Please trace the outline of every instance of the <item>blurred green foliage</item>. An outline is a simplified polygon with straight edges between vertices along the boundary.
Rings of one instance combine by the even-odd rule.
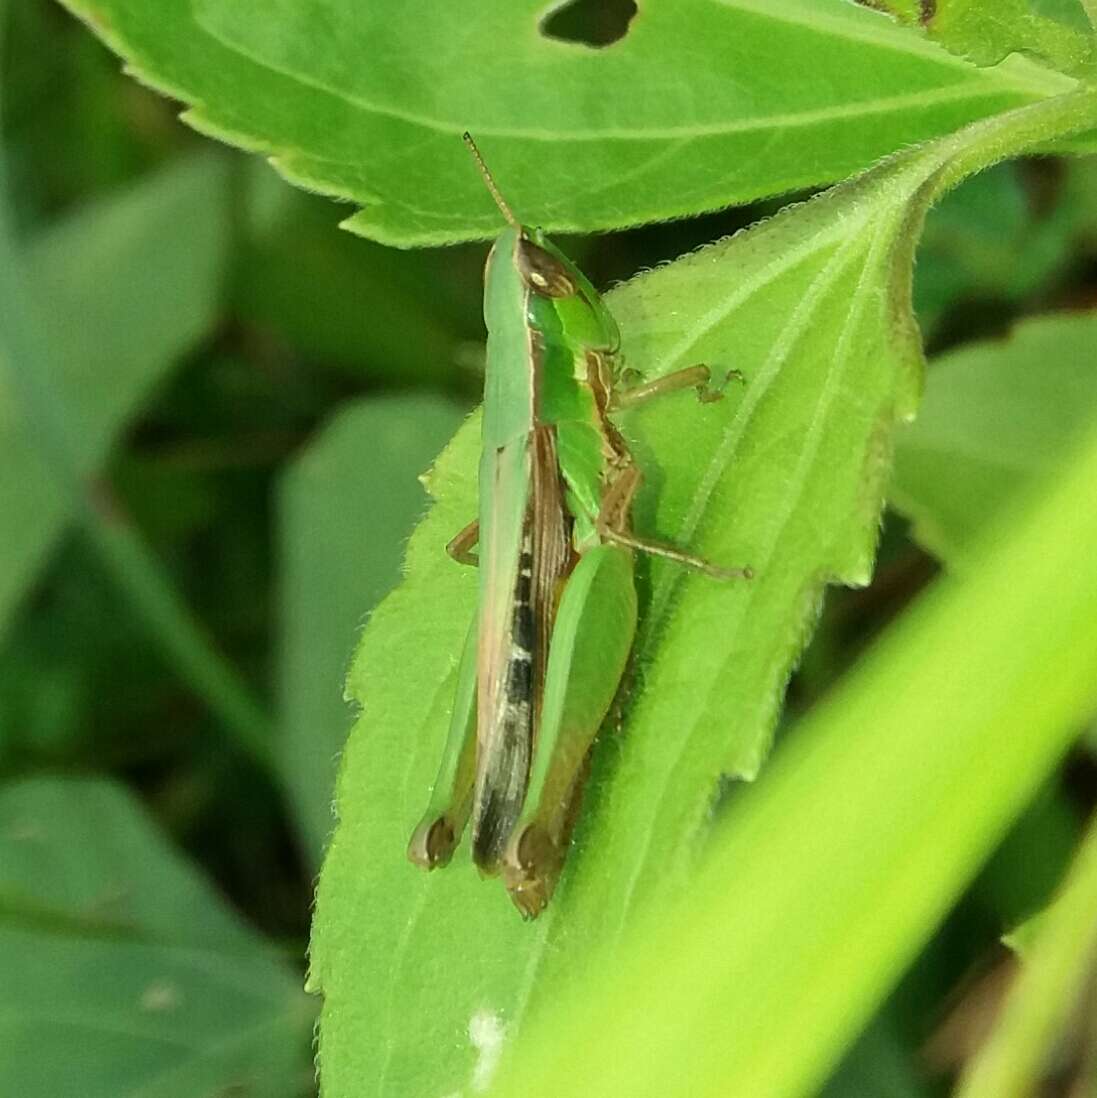
[[[482,361],[481,245],[401,252],[336,229],[351,210],[289,186],[262,160],[216,145],[177,122],[178,106],[120,73],[117,58],[51,0],[0,3],[0,143],[4,306],[0,313],[0,972],[5,973],[0,1093],[43,1098],[298,1096],[312,1093],[310,1030],[317,1004],[300,995],[314,879],[334,820],[329,809],[337,759],[355,714],[341,694],[357,633],[399,578],[406,542],[429,502],[419,479],[477,399]],[[819,25],[793,0],[783,61],[760,22],[740,43],[739,80],[720,97],[696,94],[657,20],[676,20],[689,31],[671,45],[688,56],[725,32],[715,8],[701,26],[653,0],[627,33],[584,112],[557,110],[557,90],[467,104],[458,127],[479,125],[512,197],[557,229],[604,228],[760,200],[682,221],[563,241],[602,288],[774,213],[767,195],[826,184],[914,142],[1067,89],[1091,42],[1085,4],[1062,0],[1004,6],[984,62],[1041,28],[1031,55],[994,69],[969,66],[973,4],[938,3],[945,53],[882,16],[835,3]],[[782,721],[791,747],[809,755],[812,711],[940,568],[968,579],[989,529],[1010,546],[1014,527],[992,525],[1062,483],[1094,418],[1097,162],[1050,157],[1000,164],[964,182],[927,215],[912,296],[931,359],[920,419],[897,434],[894,489],[871,585],[831,591],[790,687]],[[370,50],[360,10],[331,0],[328,10],[355,25],[326,56],[286,53],[324,5],[291,0],[265,5],[110,2],[84,7],[146,77],[190,102],[192,122],[278,156],[279,167],[316,188],[367,203],[351,227],[403,243],[484,236],[496,221],[449,129],[398,124],[389,108],[432,91],[393,78],[428,43],[413,35]],[[848,1044],[871,999],[817,1046],[848,1051],[822,1092],[829,1098],[938,1095],[973,1049],[952,1036],[985,1010],[967,991],[974,974],[1000,964],[999,935],[1048,902],[1097,794],[1094,756],[1079,746],[1003,808],[991,858],[971,857],[937,898],[948,914],[909,933],[904,972],[858,1041]],[[431,1015],[383,1015],[438,990],[477,957],[461,954],[483,913],[454,929],[457,905],[433,910],[439,936],[415,940],[402,989],[380,1002],[363,968],[347,969],[346,1033],[420,1035],[407,1084],[448,1080],[492,1050]],[[399,889],[426,888],[393,850],[364,843],[345,869],[363,891],[348,911],[351,952],[387,929],[408,935]],[[673,443],[696,423],[687,408],[678,420],[632,424],[654,469],[644,521],[667,528],[691,465]],[[438,552],[446,521],[469,509],[459,492],[419,533],[420,554],[439,568],[415,596],[457,636],[466,625],[450,613],[464,591]],[[392,755],[359,792],[397,838],[407,821],[390,817],[394,758],[434,758],[411,727],[393,729]],[[764,311],[740,318],[742,356],[762,358],[798,305],[793,279]],[[627,338],[660,361],[660,315],[637,286],[617,295]],[[754,772],[769,730],[760,719],[734,752],[698,736],[705,769]],[[595,797],[588,826],[611,842],[671,843],[669,825],[621,837],[632,822]],[[689,109],[699,130],[732,116],[745,123],[666,152],[660,112]],[[776,455],[762,449],[727,469],[728,490],[756,500]],[[870,507],[826,578],[866,568],[877,513]],[[476,13],[447,11],[432,40],[488,31],[504,7],[486,4]],[[843,109],[793,139],[766,117],[813,110],[828,95]],[[632,144],[594,142],[585,131],[610,120],[626,108],[640,135]],[[706,524],[707,536],[736,538],[765,515],[735,508]],[[1062,916],[1046,946],[1053,970],[1083,931]],[[838,403],[825,482],[833,492],[849,421]],[[384,100],[362,126],[332,88]],[[718,819],[750,818],[737,783],[726,781]],[[796,645],[774,629],[760,616],[754,653],[769,639],[788,662]],[[488,904],[484,888],[458,876],[429,886]],[[566,86],[596,54],[555,54]],[[530,928],[504,923],[496,944],[528,950]],[[962,803],[993,803],[975,768]],[[659,866],[648,874],[669,894],[687,881]],[[656,978],[670,955],[637,959],[643,981]],[[602,752],[604,777],[628,751],[628,739]],[[647,739],[681,735],[653,710]],[[759,882],[774,876],[729,830]],[[594,853],[584,865],[594,888],[611,889]],[[817,531],[823,508],[803,511],[802,545]],[[925,108],[879,107],[918,88]],[[879,837],[835,830],[838,850]],[[649,607],[661,588],[658,568],[643,577]],[[1032,691],[1054,693],[1051,657]],[[634,173],[653,155],[660,170],[637,187]],[[553,1063],[552,1030],[529,1054]],[[818,356],[830,337],[823,321],[811,329]],[[547,962],[566,971],[581,941]],[[774,952],[799,939],[774,925]],[[769,80],[779,60],[803,79]],[[714,892],[735,894],[734,867]],[[787,828],[804,808],[775,809]],[[809,896],[795,926],[811,931]],[[544,43],[522,43],[531,64]]]

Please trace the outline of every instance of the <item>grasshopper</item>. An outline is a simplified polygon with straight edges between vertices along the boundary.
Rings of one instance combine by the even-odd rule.
[[[630,510],[642,476],[608,413],[692,386],[703,400],[720,399],[706,366],[692,366],[656,380],[626,387],[617,324],[589,281],[540,230],[524,227],[508,207],[469,134],[465,141],[507,226],[492,247],[485,268],[485,318],[488,334],[477,518],[446,546],[457,561],[479,565],[479,605],[462,654],[449,733],[428,808],[408,843],[410,861],[429,869],[447,864],[471,815],[473,860],[485,876],[501,875],[511,898],[525,918],[535,918],[549,901],[564,862],[592,745],[624,674],[636,627],[637,605],[633,574],[633,551],[657,554],[720,578],[750,577],[750,568],[722,569],[671,547],[640,540],[631,530]]]

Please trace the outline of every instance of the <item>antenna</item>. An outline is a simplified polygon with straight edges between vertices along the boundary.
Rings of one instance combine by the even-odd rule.
[[[465,131],[462,135],[462,139],[474,157],[485,184],[495,203],[509,225],[516,229],[521,229],[521,225],[515,217],[498,188],[474,140],[469,132]]]

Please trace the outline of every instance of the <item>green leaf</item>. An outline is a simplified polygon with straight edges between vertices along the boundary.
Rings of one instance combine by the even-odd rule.
[[[1039,1091],[1039,1082],[1052,1066],[1052,1059],[1073,1027],[1075,1039],[1092,1040],[1092,1024],[1086,1004],[1080,1004],[1085,1013],[1069,1028],[1069,1020],[1097,966],[1097,826],[1091,826],[1060,895],[1046,911],[1015,933],[1021,940],[1023,964],[990,1037],[971,1064],[957,1092],[957,1098],[1024,1098]]]
[[[1066,165],[1066,175],[1063,187],[1063,202],[1076,208],[1083,243],[1086,248],[1091,249],[1097,246],[1097,155],[1068,161]]]
[[[728,1094],[728,1081],[750,1098],[797,1098],[813,1094],[838,1054],[908,965],[983,860],[1059,761],[1097,700],[1097,510],[1089,505],[1097,478],[1097,431],[1091,430],[1074,463],[1036,508],[1016,513],[982,543],[970,573],[940,580],[862,660],[846,682],[793,731],[760,784],[733,804],[705,864],[676,905],[651,912],[618,950],[580,959],[573,986],[562,989],[515,1045],[492,1094],[540,1098],[565,1093],[577,1077],[588,1094],[649,1098],[680,1092],[705,1098]],[[1093,939],[1093,873],[1087,869],[1086,900],[1075,908],[1071,944]],[[1063,943],[1059,971],[1079,955]],[[990,1088],[988,1096],[1032,1093]]]
[[[1085,214],[1066,194],[1061,194],[1051,209],[1035,209],[1013,164],[1006,163],[981,173],[949,193],[928,216],[915,270],[914,293],[915,311],[923,331],[931,333],[947,310],[974,300],[1016,303],[1043,290],[1072,264]]]
[[[1034,14],[1052,19],[1062,24],[1080,31],[1093,31],[1093,26],[1087,15],[1086,6],[1092,4],[1094,0],[1030,0],[1030,6]]]
[[[1075,0],[962,0],[859,0],[867,6],[884,9],[905,24],[924,27],[931,38],[950,50],[980,66],[996,65],[1013,52],[1031,54],[1066,72],[1081,70],[1092,60],[1093,51],[1092,30]]]
[[[69,444],[81,474],[91,475],[104,461],[116,434],[182,353],[208,331],[218,315],[219,283],[226,250],[227,177],[221,160],[208,156],[180,163],[126,191],[81,209],[32,241],[25,254],[31,293],[51,306],[48,318],[57,371],[41,382],[62,393],[74,413],[67,424]],[[68,519],[65,497],[38,453],[38,439],[27,433],[24,414],[0,373],[0,511],[5,517],[5,533],[0,546],[0,630]]]
[[[263,768],[273,767],[266,716],[231,666],[216,651],[164,573],[155,556],[104,485],[85,473],[80,411],[84,395],[80,387],[70,389],[57,381],[66,375],[64,354],[57,350],[71,345],[49,327],[47,306],[33,295],[33,280],[23,276],[23,258],[11,238],[4,195],[0,200],[0,381],[9,392],[8,407],[22,418],[19,427],[36,459],[30,470],[47,489],[60,496],[125,594],[182,677],[217,711],[231,737]],[[176,305],[169,299],[166,308]]]
[[[479,338],[482,259],[480,249],[396,251],[333,230],[331,202],[291,188],[258,160],[246,178],[249,219],[234,266],[232,301],[234,313],[279,335],[298,352],[369,375],[370,379],[403,384],[429,382],[453,385],[456,366],[471,341]],[[384,321],[369,303],[385,300]]]
[[[931,16],[925,23],[931,36],[945,46],[979,65],[995,65],[1014,51],[1029,53],[1043,58],[1064,72],[1082,71],[1093,59],[1094,44],[1092,34],[1036,12],[1030,0],[995,0],[991,5],[984,0],[936,0]]]
[[[1030,957],[1034,946],[1042,933],[1046,920],[1047,910],[1035,914],[1002,936],[1002,942],[1023,960]]]
[[[1008,339],[978,343],[943,356],[933,363],[919,420],[899,432],[890,498],[895,507],[914,521],[916,538],[938,556],[956,566],[966,566],[977,535],[1015,493],[1033,489],[1061,469],[1080,433],[1097,412],[1097,312],[1044,317],[1019,323]]]
[[[699,361],[739,368],[747,377],[746,391],[704,408],[685,398],[637,412],[623,423],[649,480],[637,510],[637,530],[729,565],[750,563],[757,573],[750,583],[718,584],[657,561],[641,564],[642,621],[634,653],[634,685],[619,731],[602,737],[567,873],[546,914],[532,927],[520,923],[500,885],[480,882],[461,856],[446,872],[427,875],[404,862],[404,844],[425,803],[444,737],[462,639],[474,604],[476,577],[447,560],[441,546],[475,513],[476,423],[467,424],[440,459],[427,486],[437,502],[408,545],[407,581],[377,609],[359,649],[348,685],[364,711],[345,752],[337,796],[339,824],[321,876],[312,950],[312,982],[325,993],[319,1052],[328,1097],[448,1094],[483,1072],[501,1039],[519,1033],[595,946],[618,943],[639,909],[690,887],[694,859],[709,828],[711,805],[723,773],[753,775],[765,755],[787,675],[802,645],[827,582],[865,583],[869,576],[894,421],[912,413],[919,387],[920,348],[909,314],[910,263],[924,209],[940,188],[977,164],[1056,128],[1092,124],[1094,96],[1025,109],[897,158],[828,194],[644,276],[610,295],[631,365],[656,375]]]
[[[42,779],[20,781],[0,789],[0,965],[5,977],[0,995],[0,1092],[30,1098],[80,1094],[81,1098],[176,1098],[180,1095],[228,1093],[238,1086],[257,1098],[289,1098],[304,1094],[311,1075],[308,1060],[311,1011],[292,970],[226,908],[207,883],[165,842],[129,795],[109,781]]]
[[[284,475],[279,490],[282,625],[279,763],[295,803],[305,850],[316,865],[333,824],[331,801],[337,760],[353,720],[340,695],[348,657],[366,615],[399,580],[402,546],[426,504],[426,495],[416,478],[440,450],[459,423],[463,412],[452,402],[431,396],[395,396],[364,400],[342,410]]]
[[[1024,919],[1047,905],[1059,886],[1074,854],[1082,833],[1084,820],[1080,819],[1077,807],[1057,779],[1053,779],[1033,800],[985,865],[972,889],[972,900],[1000,927],[1016,926]]]
[[[868,9],[887,13],[901,22],[913,26],[918,25],[924,16],[924,0],[852,0]]]
[[[864,1098],[867,1094],[875,1098],[928,1098],[931,1092],[908,1045],[894,1019],[884,1016],[869,1027],[854,1046],[842,1064],[819,1094],[819,1098]]]
[[[879,14],[840,0],[650,0],[623,40],[602,51],[550,41],[538,32],[544,0],[485,0],[472,6],[421,2],[368,7],[352,0],[156,0],[65,0],[148,82],[190,105],[184,117],[202,131],[270,156],[289,179],[365,207],[345,225],[383,242],[405,245],[449,242],[496,233],[499,219],[458,136],[472,130],[520,216],[554,230],[589,230],[666,219],[837,180],[893,151],[1015,105],[1070,90],[1072,81],[1018,57],[992,70],[974,67]]]
[[[87,200],[90,195],[132,182],[136,173],[151,171],[171,152],[165,139],[165,123],[170,124],[170,104],[137,105],[141,97],[119,74],[113,58],[93,38],[63,32],[53,3],[4,3],[3,57],[3,136],[11,189],[9,199],[15,207],[11,220],[22,232],[32,225],[40,228],[59,211]]]

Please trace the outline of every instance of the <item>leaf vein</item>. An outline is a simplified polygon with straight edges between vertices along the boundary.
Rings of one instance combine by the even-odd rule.
[[[739,444],[753,412],[779,374],[789,355],[831,286],[849,263],[861,240],[851,233],[812,281],[758,375],[747,391],[749,400],[745,398],[713,456],[694,496],[694,500],[678,533],[680,543],[688,544],[688,538],[695,530],[719,479]],[[620,941],[644,865],[647,860],[657,827],[653,826],[646,830],[643,846],[624,887],[615,940]],[[657,595],[653,597],[651,620],[656,623],[667,614],[671,593],[677,585],[676,577],[664,578]],[[691,737],[683,735],[678,753],[669,767],[652,814],[653,819],[658,816],[671,784],[669,778],[679,766]],[[648,655],[660,630],[654,625],[646,631],[645,643],[637,657],[642,661]],[[763,560],[771,559],[778,538],[775,536]],[[800,466],[808,459],[802,455]]]

